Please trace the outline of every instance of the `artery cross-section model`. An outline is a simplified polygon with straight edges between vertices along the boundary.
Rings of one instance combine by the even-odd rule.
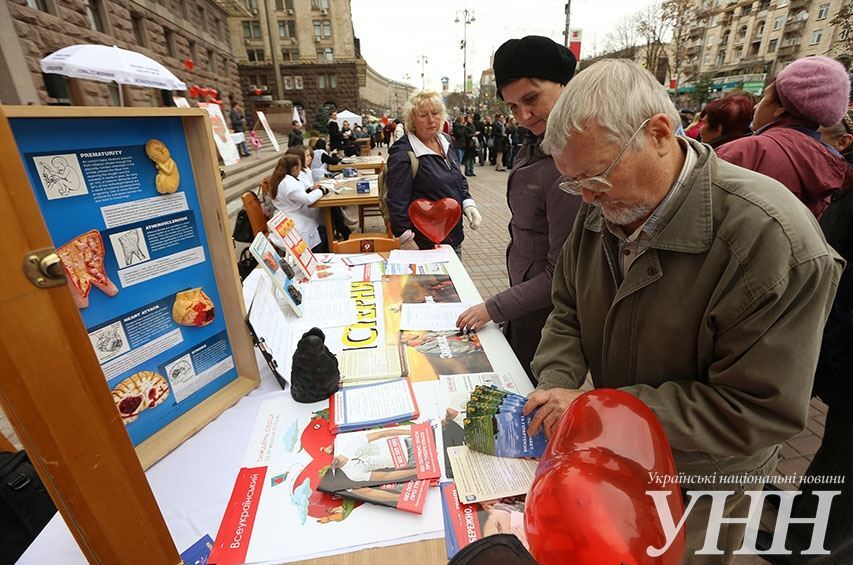
[[[102,238],[98,230],[92,230],[77,237],[58,249],[57,254],[65,271],[74,301],[78,308],[86,308],[89,303],[88,296],[93,285],[109,296],[114,296],[118,293],[118,289],[107,276],[104,265],[105,252]]]

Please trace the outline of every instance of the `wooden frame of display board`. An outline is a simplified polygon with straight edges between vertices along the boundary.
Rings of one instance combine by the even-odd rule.
[[[245,314],[233,246],[227,230],[227,215],[209,117],[205,111],[195,109],[44,107],[0,107],[0,206],[0,224],[5,230],[0,242],[0,373],[0,404],[84,554],[92,563],[178,563],[180,559],[143,471],[172,450],[258,385],[259,375],[251,338],[243,321]],[[65,282],[51,288],[36,287],[48,277],[27,276],[24,268],[36,250],[55,249],[13,130],[17,119],[46,120],[45,125],[60,125],[60,120],[77,119],[64,125],[80,124],[80,119],[128,119],[180,118],[202,222],[209,254],[204,261],[211,264],[236,377],[134,447],[112,397],[82,317]],[[98,138],[92,137],[90,147],[98,147]]]

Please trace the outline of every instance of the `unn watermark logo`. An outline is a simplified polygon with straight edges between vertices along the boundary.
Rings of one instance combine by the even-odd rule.
[[[725,553],[717,546],[722,526],[740,524],[746,526],[742,546],[732,553],[736,554],[773,555],[791,555],[792,551],[786,548],[789,527],[794,524],[808,524],[812,526],[809,546],[801,551],[801,555],[826,555],[830,553],[824,546],[830,511],[834,497],[841,495],[841,490],[810,490],[809,493],[818,499],[814,517],[792,516],[796,498],[804,493],[800,490],[749,490],[745,491],[725,490],[695,490],[683,486],[687,501],[683,514],[676,524],[666,499],[673,493],[668,490],[650,490],[645,492],[654,502],[666,538],[663,547],[648,546],[646,553],[651,557],[659,557],[668,550],[677,537],[697,503],[704,497],[710,498],[710,509],[703,546],[694,552],[698,555],[721,555]],[[770,476],[764,477],[711,475],[705,477],[658,475],[650,477],[650,482],[666,485],[676,481],[683,485],[687,483],[728,484],[756,484],[785,482],[795,484],[806,482],[824,485],[833,484],[837,487],[844,483],[844,477],[788,477]],[[777,517],[770,547],[763,550],[757,547],[757,538],[764,509],[768,499],[778,497]],[[726,516],[725,506],[729,498],[737,493],[750,498],[747,516]]]

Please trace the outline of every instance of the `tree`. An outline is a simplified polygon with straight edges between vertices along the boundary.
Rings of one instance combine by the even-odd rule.
[[[661,18],[666,26],[672,30],[671,35],[670,63],[672,71],[672,76],[675,80],[676,86],[676,96],[680,72],[686,57],[687,46],[690,40],[690,28],[698,23],[692,0],[663,0],[661,7],[662,13]]]
[[[668,28],[668,21],[664,19],[661,4],[656,2],[648,5],[645,9],[639,12],[638,33],[645,42],[645,55],[644,66],[660,81],[665,80],[665,76],[660,76],[660,64],[665,55],[664,43],[663,38]]]
[[[316,110],[314,122],[314,126],[317,131],[321,133],[328,133],[328,123],[331,113],[334,109],[334,107],[327,105],[321,105]]]
[[[849,54],[853,53],[853,1],[849,1],[844,5],[842,5],[838,12],[829,23],[836,29],[839,39],[841,53],[850,55]]]
[[[471,97],[461,92],[451,92],[446,96],[444,101],[448,114],[452,119],[455,115],[473,107],[473,101]]]
[[[709,99],[713,81],[711,74],[703,73],[694,80],[694,90],[691,97],[697,108],[701,108],[705,102]]]
[[[622,57],[633,60],[636,54],[637,45],[640,40],[638,30],[640,17],[638,13],[634,13],[622,17],[614,26],[612,31],[608,33],[605,39],[605,51],[608,53],[618,53]]]

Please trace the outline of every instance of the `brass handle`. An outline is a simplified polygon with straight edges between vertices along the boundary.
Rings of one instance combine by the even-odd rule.
[[[24,261],[24,273],[33,285],[39,288],[49,288],[57,286],[64,285],[66,281],[64,270],[54,248],[46,248],[32,251],[27,254]]]

